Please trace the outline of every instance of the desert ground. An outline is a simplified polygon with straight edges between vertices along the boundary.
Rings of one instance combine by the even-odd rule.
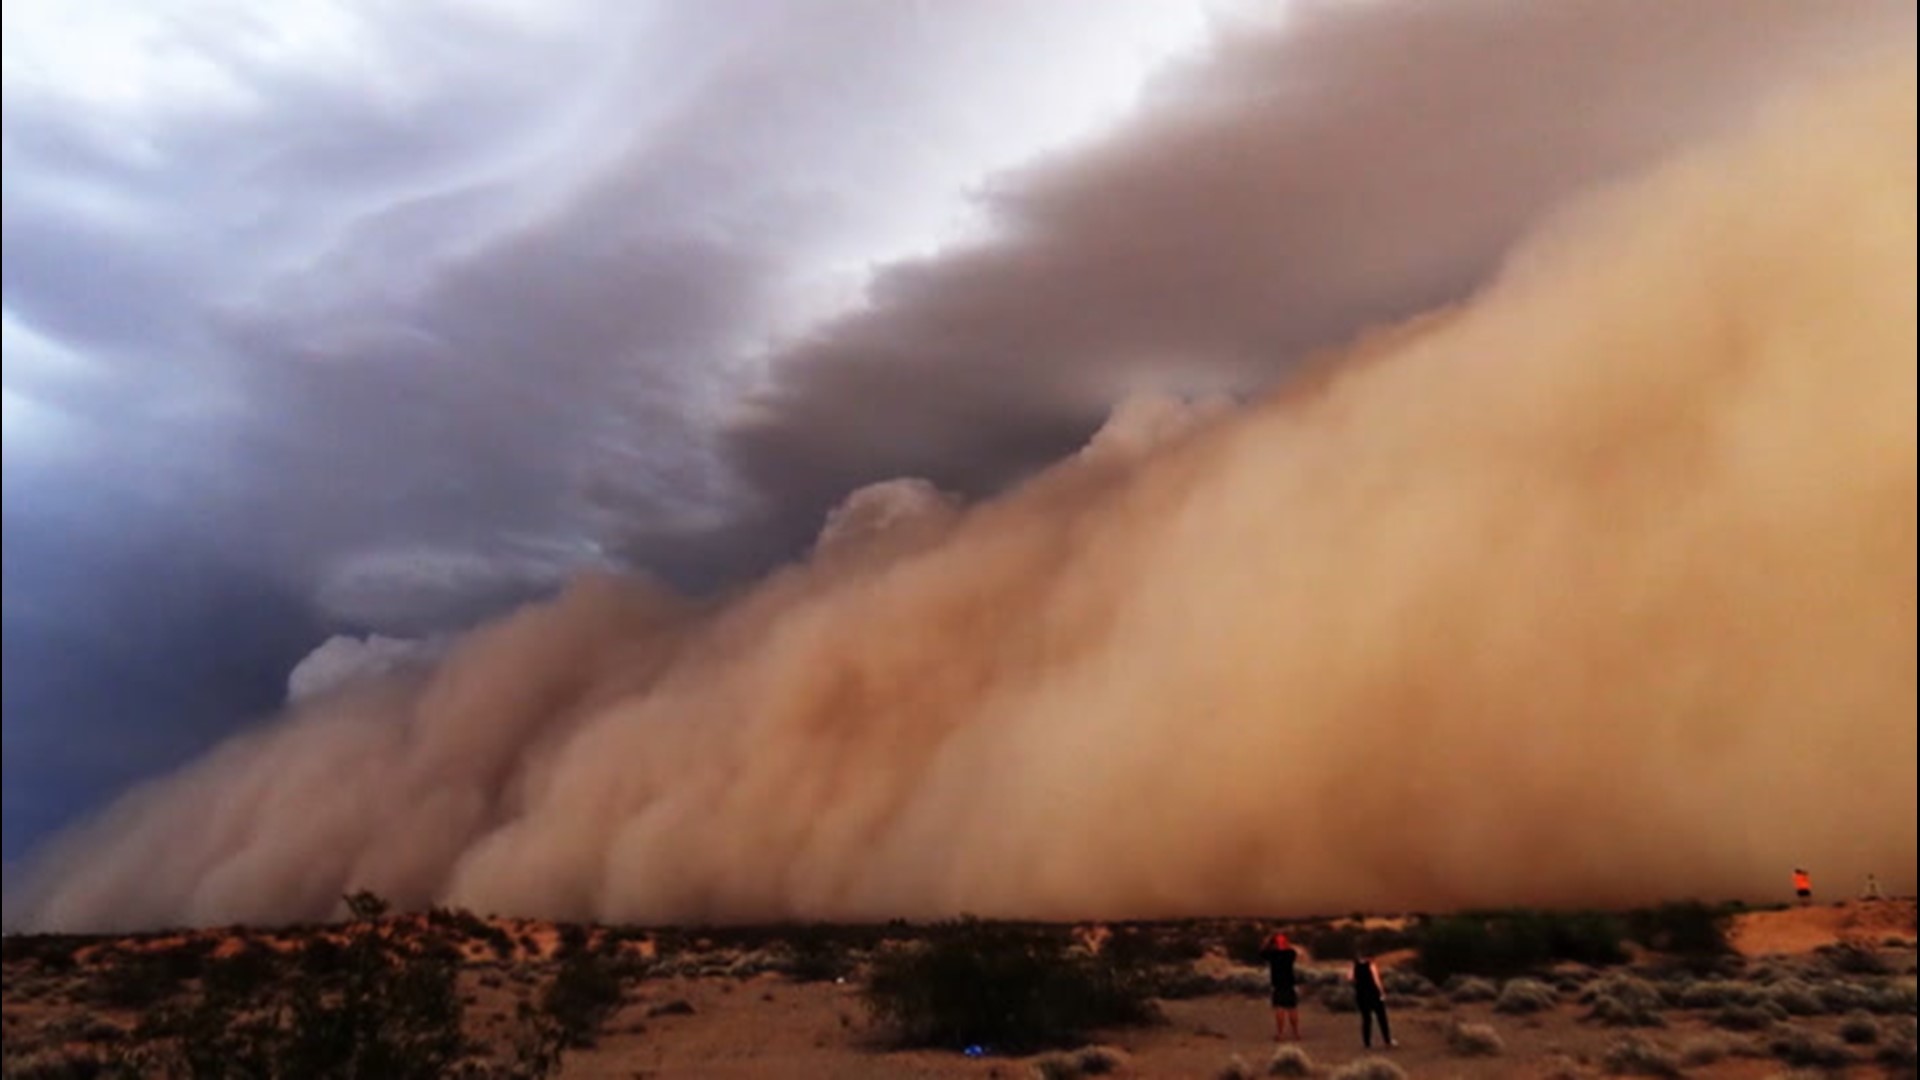
[[[1714,909],[1721,941],[1667,953],[1624,939],[1619,962],[1592,965],[1558,959],[1523,973],[1426,979],[1438,949],[1421,936],[1424,917],[1193,921],[1031,928],[1085,957],[1114,951],[1123,937],[1152,979],[1151,1022],[1090,1032],[1063,1048],[909,1049],[869,1006],[866,989],[879,958],[910,952],[939,930],[898,923],[869,927],[589,928],[443,912],[275,930],[222,929],[111,937],[10,936],[5,940],[4,1007],[5,1077],[221,1074],[234,1063],[189,1065],[176,1019],[226,986],[258,1005],[289,984],[324,984],[356,941],[374,937],[400,953],[425,943],[442,947],[450,961],[462,1047],[454,1075],[556,1075],[569,1078],[800,1077],[1258,1076],[1431,1077],[1914,1075],[1915,902],[1908,898],[1767,909]],[[596,956],[618,972],[607,1003],[555,1062],[515,1074],[507,1062],[535,1012],[551,1006],[566,956]],[[1287,930],[1303,948],[1301,1041],[1277,1058],[1264,969],[1253,964],[1252,946],[1271,930]],[[1343,978],[1353,948],[1380,954],[1398,1047],[1364,1051]]]

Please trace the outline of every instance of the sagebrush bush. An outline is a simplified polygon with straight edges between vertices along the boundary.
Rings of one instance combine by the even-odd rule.
[[[1661,1012],[1665,1003],[1659,991],[1645,980],[1625,975],[1612,975],[1598,982],[1588,989],[1590,1008],[1588,1018],[1609,1026],[1620,1027],[1654,1027],[1665,1026]]]
[[[1769,995],[1770,1001],[1790,1015],[1803,1017],[1821,1015],[1826,1011],[1820,998],[1808,984],[1796,979],[1779,981],[1770,988]]]
[[[1536,1013],[1553,1009],[1558,1003],[1558,995],[1552,986],[1538,980],[1527,978],[1515,978],[1508,981],[1501,989],[1493,1007],[1496,1012],[1520,1015]]]
[[[1498,997],[1499,989],[1496,984],[1486,979],[1468,976],[1456,976],[1445,982],[1445,991],[1449,999],[1456,1003],[1470,1003],[1492,1001]]]
[[[1878,1042],[1881,1036],[1880,1024],[1871,1016],[1861,1012],[1844,1017],[1838,1027],[1838,1033],[1843,1041],[1852,1045],[1868,1045]]]
[[[1678,1004],[1682,1007],[1690,1009],[1716,1009],[1732,1005],[1745,1006],[1759,1006],[1770,998],[1765,988],[1744,982],[1729,980],[1703,980],[1686,985],[1681,991]]]
[[[1236,1054],[1231,1056],[1215,1074],[1216,1080],[1252,1080],[1254,1073],[1253,1069],[1243,1058]]]
[[[1282,1046],[1275,1051],[1268,1064],[1266,1072],[1268,1076],[1304,1077],[1313,1075],[1316,1067],[1309,1054],[1300,1046]]]
[[[1638,1035],[1628,1035],[1616,1040],[1607,1046],[1602,1057],[1605,1070],[1611,1074],[1673,1078],[1681,1076],[1683,1072],[1679,1059],[1671,1049]]]
[[[1851,1050],[1838,1039],[1824,1033],[1795,1027],[1776,1032],[1767,1041],[1768,1050],[1778,1059],[1792,1066],[1834,1069],[1846,1066],[1854,1060]]]
[[[1365,1057],[1350,1062],[1336,1070],[1332,1075],[1331,1080],[1406,1080],[1406,1074],[1395,1062],[1379,1057]]]
[[[1504,1051],[1504,1043],[1496,1030],[1487,1024],[1454,1022],[1446,1030],[1446,1044],[1452,1052],[1461,1056],[1497,1056]]]
[[[1727,1058],[1731,1052],[1730,1042],[1726,1036],[1716,1035],[1703,1035],[1686,1040],[1679,1049],[1679,1060],[1685,1066],[1694,1067],[1714,1064]]]
[[[1770,1003],[1760,1005],[1735,1004],[1724,1006],[1714,1014],[1710,1021],[1714,1026],[1725,1030],[1743,1032],[1755,1032],[1768,1030],[1776,1023],[1786,1018],[1784,1011]]]
[[[905,1045],[960,1047],[978,1044],[1001,1050],[1030,1049],[1075,1042],[1092,1029],[1149,1023],[1158,1017],[1145,986],[1134,973],[1072,947],[1063,932],[967,919],[937,926],[927,940],[877,955],[864,992],[869,1010]]]

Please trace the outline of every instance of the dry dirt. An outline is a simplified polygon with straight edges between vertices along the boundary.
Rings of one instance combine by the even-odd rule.
[[[888,1050],[862,1004],[858,978],[802,983],[769,962],[769,942],[729,939],[726,931],[681,931],[664,951],[661,938],[636,936],[615,947],[654,960],[654,973],[631,983],[626,1001],[604,1025],[595,1047],[568,1055],[559,1075],[570,1078],[711,1077],[1027,1077],[1036,1075],[1040,1056],[970,1058],[955,1052]],[[1401,1045],[1383,1053],[1413,1077],[1529,1077],[1603,1075],[1607,1050],[1627,1033],[1590,1020],[1578,985],[1601,976],[1585,969],[1559,968],[1564,987],[1558,1007],[1532,1016],[1503,1015],[1484,1002],[1455,1003],[1441,990],[1397,997],[1391,1016]],[[254,944],[282,952],[338,928],[302,931],[212,931],[118,939],[76,939],[68,951],[76,966],[42,965],[37,947],[10,938],[5,969],[5,1042],[8,1078],[79,1074],[31,1071],[35,1064],[118,1044],[140,1019],[140,1010],[102,1006],[90,988],[125,957],[215,936],[214,955],[238,955]],[[1192,968],[1215,978],[1214,993],[1160,1003],[1166,1021],[1153,1027],[1102,1033],[1096,1041],[1118,1052],[1121,1076],[1216,1078],[1238,1060],[1261,1076],[1275,1046],[1260,970],[1230,962],[1217,943],[1232,923],[1188,923],[1210,946]],[[1830,947],[1846,941],[1870,949],[1886,973],[1858,977],[1913,993],[1915,909],[1912,899],[1751,912],[1734,918],[1729,937],[1744,960],[1729,960],[1735,977],[1756,981],[1787,974],[1810,980],[1854,977],[1834,969]],[[465,939],[460,983],[469,1035],[498,1043],[508,1037],[518,1003],[536,999],[562,937],[550,924],[494,919],[505,946]],[[1364,1055],[1354,1013],[1336,1013],[1307,991],[1302,1012],[1303,1043],[1321,1076]],[[1661,1026],[1640,1034],[1677,1052],[1705,1041],[1755,1038],[1715,1031],[1711,1011],[1668,1007]],[[1788,1067],[1763,1048],[1686,1068],[1690,1077],[1758,1078],[1784,1074]],[[1447,1028],[1460,1022],[1490,1025],[1504,1045],[1497,1057],[1463,1057],[1448,1047]],[[1841,1015],[1796,1016],[1776,1026],[1837,1035]],[[1886,1076],[1872,1045],[1860,1045],[1848,1075]],[[1912,1018],[1882,1015],[1874,1020],[1888,1042]],[[1659,977],[1660,958],[1639,956],[1639,973]],[[1342,966],[1306,958],[1308,975]],[[392,924],[417,932],[427,925],[416,916]],[[1102,941],[1104,930],[1082,927],[1084,940]],[[1368,921],[1374,929],[1399,927],[1395,921]]]

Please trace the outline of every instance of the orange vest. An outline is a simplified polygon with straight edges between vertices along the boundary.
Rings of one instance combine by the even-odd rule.
[[[1810,878],[1806,873],[1796,872],[1793,876],[1794,886],[1796,890],[1804,890],[1811,891],[1811,885]]]

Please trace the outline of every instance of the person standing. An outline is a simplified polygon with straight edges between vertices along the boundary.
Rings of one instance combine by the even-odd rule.
[[[1276,1041],[1285,1041],[1290,1024],[1294,1041],[1300,1040],[1296,970],[1298,954],[1284,933],[1275,933],[1263,946],[1258,956],[1269,964],[1272,991],[1271,999],[1276,1025]]]
[[[1804,868],[1796,868],[1793,872],[1793,883],[1796,895],[1801,905],[1805,906],[1811,903],[1812,889],[1810,876]]]
[[[1373,1023],[1377,1018],[1384,1047],[1398,1046],[1391,1036],[1388,1016],[1384,1001],[1384,984],[1378,968],[1372,957],[1363,954],[1356,956],[1350,976],[1354,988],[1355,1002],[1361,1017],[1363,1046],[1371,1049]]]

